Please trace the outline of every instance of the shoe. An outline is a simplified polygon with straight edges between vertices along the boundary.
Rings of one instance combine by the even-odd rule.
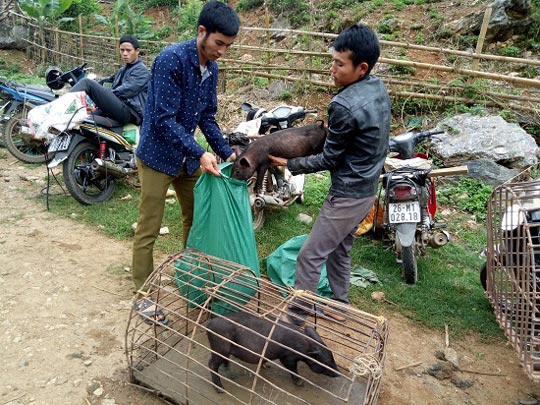
[[[345,316],[338,312],[332,310],[328,310],[328,308],[326,311],[319,307],[317,309],[317,315],[325,319],[336,321],[342,323],[346,322],[348,320]]]
[[[139,312],[144,322],[151,325],[156,324],[166,326],[169,321],[163,311],[156,306],[150,299],[145,299],[140,302],[135,304],[135,308],[137,312]]]

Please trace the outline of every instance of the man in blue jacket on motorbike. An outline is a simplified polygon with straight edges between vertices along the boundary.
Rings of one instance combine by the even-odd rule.
[[[120,38],[119,45],[120,52],[125,65],[120,68],[116,74],[99,82],[87,78],[81,79],[70,91],[84,91],[96,105],[97,110],[92,114],[111,118],[123,125],[130,123],[139,125],[142,120],[143,112],[146,101],[148,83],[150,78],[150,74],[144,63],[139,58],[140,50],[138,40],[131,35],[125,35]],[[112,82],[111,88],[107,88],[102,85],[107,82]]]
[[[377,189],[378,179],[383,167],[388,148],[391,115],[389,95],[381,79],[369,74],[380,56],[380,45],[375,33],[365,25],[356,24],[341,32],[334,42],[333,61],[330,72],[335,85],[340,89],[330,102],[328,109],[328,135],[322,152],[316,155],[291,159],[272,157],[273,165],[286,165],[293,175],[328,170],[331,175],[331,187],[310,233],[298,255],[296,267],[295,289],[316,292],[323,264],[326,263],[328,280],[333,293],[332,299],[347,305],[350,281],[351,259],[349,253],[355,239],[355,232],[359,223],[367,216],[373,204]],[[304,317],[313,310],[298,300],[291,305],[288,320],[301,326]],[[325,314],[337,321],[346,321],[342,313],[336,311]]]

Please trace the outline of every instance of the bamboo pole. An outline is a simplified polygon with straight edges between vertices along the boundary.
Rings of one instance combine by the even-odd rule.
[[[445,54],[460,56],[472,59],[473,53],[466,51],[455,50],[447,48],[437,47],[385,40],[379,40],[380,44],[384,46],[408,49],[412,49]],[[305,34],[329,39],[333,39],[337,37],[336,34],[307,31],[288,29],[279,29],[256,27],[241,27],[240,29],[249,33],[255,31],[279,31],[294,34]],[[531,64],[530,65],[540,66],[540,60],[532,59],[527,59],[487,54],[476,54],[475,57],[484,60],[501,61],[511,63]]]
[[[458,102],[466,104],[484,104],[488,106],[499,107],[506,101],[512,100],[518,102],[530,102],[532,105],[528,107],[521,104],[512,104],[513,108],[531,112],[539,112],[533,104],[540,103],[540,98],[535,98],[510,94],[476,90],[475,93],[485,99],[467,98],[454,95],[461,91],[465,91],[466,87],[453,87],[447,86],[441,89],[435,85],[416,83],[418,84],[410,83],[411,85],[415,85],[422,88],[435,89],[441,91],[450,91],[454,94],[445,94],[441,95],[400,90],[390,87],[389,92],[396,95],[409,97]],[[307,79],[301,77],[285,76],[258,71],[259,72],[250,72],[246,73],[246,69],[229,69],[225,70],[230,73],[243,74],[255,74],[260,77],[275,78],[290,81],[300,81],[318,86],[330,88],[334,87],[333,83]],[[403,85],[399,80],[385,79],[386,84]]]
[[[83,36],[82,37],[83,32],[82,15],[83,14],[79,14],[78,19],[79,17],[79,31],[80,35],[79,38],[80,56],[81,60],[84,60],[84,55]]]
[[[482,52],[484,42],[487,31],[488,26],[491,19],[492,11],[492,7],[487,7],[485,11],[481,28],[475,52],[471,66],[471,70],[477,70],[479,66],[480,59],[475,55],[481,54]]]
[[[540,80],[516,77],[486,72],[476,71],[468,69],[464,69],[431,64],[400,60],[383,57],[379,59],[379,63],[386,63],[394,65],[408,66],[422,69],[437,70],[437,71],[453,73],[485,78],[499,81],[503,81],[511,83],[515,85],[519,84],[536,87],[540,87]]]
[[[480,77],[491,78],[495,80],[504,80],[516,84],[531,85],[535,87],[540,87],[540,80],[522,78],[518,78],[485,72],[478,71],[474,71],[470,69],[463,69],[454,67],[409,61],[382,57],[379,59],[379,63],[385,63],[395,65],[408,66],[422,69],[435,70],[445,72],[452,72]],[[317,56],[331,58],[332,55],[328,52],[319,52],[283,49],[274,49],[244,45],[242,45],[242,49],[247,50],[263,52],[271,52],[279,54],[288,54],[310,56]]]

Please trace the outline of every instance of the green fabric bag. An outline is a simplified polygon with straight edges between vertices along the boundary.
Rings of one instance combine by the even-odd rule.
[[[226,303],[221,299],[215,299],[212,304],[212,309],[221,314],[238,310],[257,292],[257,281],[260,276],[260,271],[248,191],[246,182],[230,178],[233,163],[221,163],[220,168],[222,176],[218,177],[203,172],[194,188],[194,213],[193,222],[187,242],[187,247],[197,249],[209,255],[249,267],[255,275],[246,270],[239,283],[230,280],[220,290],[217,295],[239,304]],[[182,294],[192,301],[192,306],[203,303],[207,299],[207,295],[204,291],[205,287],[213,287],[229,275],[226,270],[213,268],[197,263],[193,265],[202,267],[193,272],[189,263],[176,263],[177,284]]]
[[[298,254],[308,235],[300,235],[290,239],[280,246],[263,260],[266,266],[267,274],[271,281],[278,285],[294,287],[295,278],[296,262]],[[330,288],[326,272],[326,265],[323,264],[317,291],[318,295],[325,297],[333,296]]]

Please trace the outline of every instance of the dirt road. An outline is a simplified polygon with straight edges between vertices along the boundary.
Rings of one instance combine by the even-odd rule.
[[[45,171],[42,166],[30,167],[19,162],[0,149],[0,349],[3,357],[0,363],[0,405],[31,404],[97,404],[104,405],[125,404],[150,405],[163,403],[160,399],[129,384],[124,346],[124,335],[132,302],[132,285],[129,272],[131,243],[117,241],[103,235],[98,229],[47,213],[45,204],[36,198],[45,184]],[[517,404],[519,400],[531,401],[534,394],[540,394],[540,386],[531,382],[521,368],[516,353],[506,342],[483,344],[473,336],[463,340],[450,339],[450,346],[456,351],[462,371],[450,370],[446,361],[438,379],[425,372],[437,363],[436,352],[445,349],[445,331],[426,331],[394,313],[390,305],[384,314],[390,321],[390,341],[379,404]]]

